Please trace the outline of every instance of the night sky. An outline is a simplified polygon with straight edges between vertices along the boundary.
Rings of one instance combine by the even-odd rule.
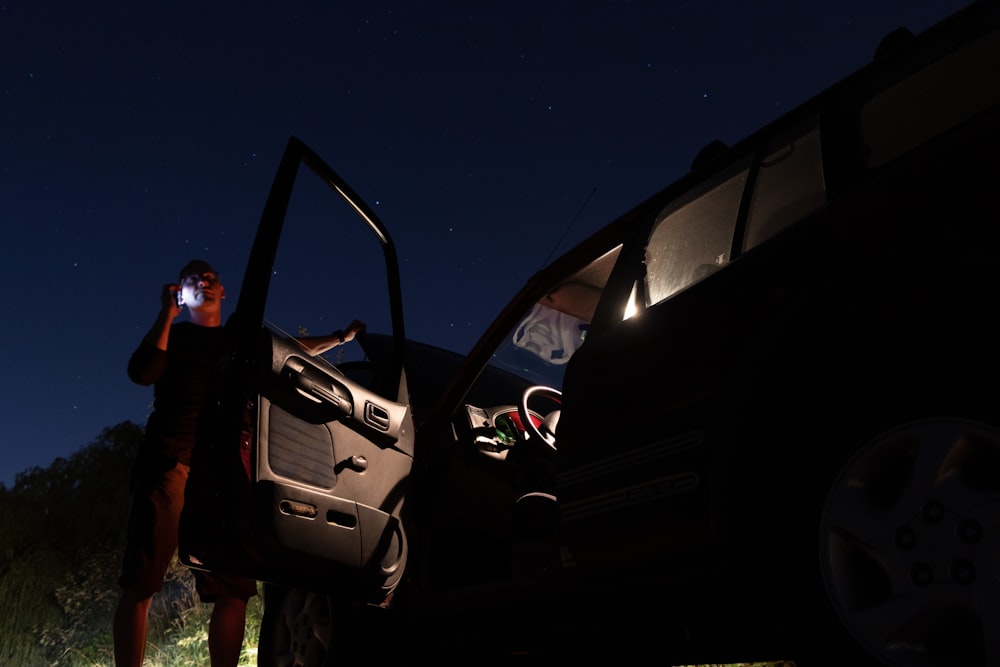
[[[393,235],[401,265],[408,337],[464,353],[526,280],[551,259],[686,172],[699,149],[715,138],[731,144],[869,61],[881,37],[900,25],[918,33],[969,2],[897,0],[678,2],[657,1],[341,2],[329,0],[240,3],[253,9],[224,9],[230,3],[54,2],[47,0],[0,0],[0,275],[4,289],[1,485],[12,486],[17,473],[68,456],[120,421],[146,422],[153,389],[131,384],[126,374],[127,359],[156,316],[160,289],[189,258],[204,257],[220,269],[234,307],[246,260],[274,172],[290,134],[310,144],[376,211]]]

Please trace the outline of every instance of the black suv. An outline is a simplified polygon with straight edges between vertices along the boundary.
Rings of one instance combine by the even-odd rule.
[[[868,65],[733,146],[712,143],[696,157],[690,171],[536,273],[465,356],[405,339],[398,259],[391,236],[373,211],[312,149],[293,137],[277,172],[228,329],[231,339],[214,438],[195,449],[179,555],[188,566],[248,574],[267,583],[259,665],[333,665],[351,654],[380,662],[408,657],[628,664],[640,658],[658,664],[785,660],[801,665],[1000,666],[1000,404],[997,313],[1000,167],[1000,3],[978,1],[917,36],[901,30],[887,36]],[[370,333],[326,358],[309,356],[294,340],[304,332],[325,332],[354,317],[367,321]]]

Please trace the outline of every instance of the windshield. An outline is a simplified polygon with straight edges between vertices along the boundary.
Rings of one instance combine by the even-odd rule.
[[[532,384],[544,385],[561,390],[566,364],[585,339],[589,322],[538,302],[525,316],[497,350],[490,363],[494,367],[524,378]]]
[[[489,365],[493,368],[514,375],[534,385],[544,385],[561,391],[566,367],[573,354],[584,342],[610,271],[620,250],[619,246],[599,257],[557,284],[540,298],[521,318],[494,353]]]

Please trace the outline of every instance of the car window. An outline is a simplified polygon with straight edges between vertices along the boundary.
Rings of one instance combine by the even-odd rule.
[[[826,196],[820,134],[815,117],[788,136],[775,141],[758,166],[743,246],[745,250],[757,245],[811,212],[825,204]]]
[[[491,362],[491,366],[504,369],[527,380],[532,384],[540,384],[561,389],[565,366],[574,353],[584,343],[589,327],[589,322],[539,302],[523,317],[516,328],[509,334]]]
[[[983,86],[982,81],[995,80],[1000,67],[1000,32],[993,32],[888,88],[869,101],[862,110],[861,119],[864,139],[869,151],[869,167],[878,167],[1000,102],[1000,85]]]
[[[298,173],[276,253],[265,309],[265,321],[272,329],[292,337],[325,335],[345,327],[355,318],[365,322],[369,331],[391,334],[391,317],[384,257],[377,239],[354,210],[310,169],[301,168]],[[365,354],[358,340],[334,348],[321,356],[327,363],[341,365],[362,360]]]
[[[490,367],[478,383],[480,387],[492,377],[501,376],[520,379],[522,384],[542,385],[561,390],[566,366],[573,355],[585,342],[594,315],[611,271],[620,251],[620,246],[599,257],[579,270],[557,281],[519,320],[517,324],[503,339],[490,361]]]
[[[733,236],[741,197],[746,183],[748,170],[745,165],[719,179],[715,179],[691,197],[678,202],[673,202],[658,215],[646,248],[646,306],[653,306],[715,271],[729,262]]]

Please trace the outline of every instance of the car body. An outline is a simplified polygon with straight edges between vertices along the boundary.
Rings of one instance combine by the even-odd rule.
[[[196,448],[182,528],[180,558],[191,567],[243,573],[268,582],[259,664],[327,665],[352,652],[374,659],[418,655],[567,659],[604,664],[651,658],[657,665],[785,659],[799,665],[999,665],[1000,449],[996,298],[1000,217],[994,194],[1000,179],[1000,4],[979,1],[920,34],[893,33],[871,63],[734,145],[710,144],[681,179],[645,200],[533,275],[465,356],[406,339],[396,247],[376,213],[309,147],[292,137],[268,200],[228,332],[232,334],[214,440]],[[299,194],[298,170],[306,166],[376,241],[373,262],[350,265],[350,277],[376,266],[386,295],[375,316],[340,306],[361,291],[339,278],[321,281],[323,294],[281,293],[275,281],[288,269],[342,277],[345,273],[311,237],[319,224],[308,215],[302,242],[285,242]],[[364,357],[346,361],[310,357],[267,311],[277,303],[314,308],[320,298],[380,326],[360,338]]]

